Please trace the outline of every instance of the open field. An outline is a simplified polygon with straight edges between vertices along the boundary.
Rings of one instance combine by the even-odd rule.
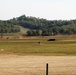
[[[50,64],[49,65],[49,75],[76,75],[76,37],[71,37],[65,36],[67,37],[63,36],[63,37],[58,36],[56,37],[24,37],[24,39],[0,39],[0,75],[45,75],[45,70],[46,72],[45,66],[46,68],[46,63]],[[46,41],[51,38],[55,38],[57,40],[55,41]],[[38,43],[39,42],[41,43]]]
[[[0,55],[0,75],[45,75],[46,70],[45,66],[46,68],[46,63],[50,64],[49,65],[49,75],[76,75],[76,56],[24,56],[10,55]]]
[[[24,39],[0,39],[0,54],[10,54],[25,55],[51,55],[49,56],[56,55],[65,56],[69,55],[67,56],[72,55],[74,55],[75,57],[76,53],[76,38],[75,37],[73,38],[68,38],[70,37],[64,38],[55,37],[56,41],[46,41],[51,37],[27,37]],[[40,43],[41,44],[38,43],[39,41]]]

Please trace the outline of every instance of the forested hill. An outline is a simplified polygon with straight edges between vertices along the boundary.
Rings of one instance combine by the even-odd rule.
[[[0,20],[0,33],[3,32],[7,33],[12,32],[19,32],[20,30],[18,26],[24,26],[22,27],[31,29],[31,32],[36,32],[36,30],[39,35],[41,34],[42,35],[50,35],[55,34],[53,35],[58,34],[75,34],[76,32],[76,20],[50,20],[42,19],[34,17],[31,17],[30,15],[30,17],[23,15],[22,16],[8,20],[7,19],[6,21]],[[38,31],[41,30],[40,34],[39,33]],[[30,31],[27,32],[30,33]]]

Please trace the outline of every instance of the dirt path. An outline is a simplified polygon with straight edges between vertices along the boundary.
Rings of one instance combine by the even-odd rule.
[[[0,75],[45,75],[45,71],[46,63],[50,64],[49,65],[49,75],[76,75],[76,56],[23,56],[9,55],[0,55]]]

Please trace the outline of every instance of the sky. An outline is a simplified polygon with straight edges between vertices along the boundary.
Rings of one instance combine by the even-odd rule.
[[[6,20],[11,19],[15,17],[15,18],[18,17],[22,15],[31,16],[39,18],[43,18],[49,20],[69,20],[76,19],[76,0],[0,0],[0,20]]]

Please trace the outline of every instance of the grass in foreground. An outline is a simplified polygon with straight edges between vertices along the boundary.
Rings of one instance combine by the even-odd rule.
[[[61,40],[57,39],[56,41],[48,41],[45,39],[32,39],[22,40],[16,39],[18,40],[0,40],[0,54],[11,54],[26,55],[51,55],[49,56],[54,55],[68,55],[66,56],[72,55],[70,56],[75,55],[76,55],[76,39],[65,39],[67,40],[63,39],[59,39]],[[42,42],[40,44],[37,42]]]

